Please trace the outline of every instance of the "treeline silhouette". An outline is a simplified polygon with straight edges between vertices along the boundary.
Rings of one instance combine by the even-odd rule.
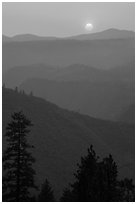
[[[28,94],[23,90],[22,89],[18,90],[20,89],[16,86],[14,90],[15,92],[23,95],[28,95],[32,97],[33,95],[33,91],[29,91],[31,92]],[[2,88],[2,89],[6,89],[6,87],[5,83],[3,83]]]
[[[33,144],[29,144],[27,138],[30,131],[30,127],[32,126],[32,123],[21,111],[13,113],[11,122],[7,124],[5,136],[7,140],[7,147],[3,154],[3,163],[2,198],[3,202],[51,202],[56,201],[53,190],[50,184],[46,177],[40,188],[35,184],[35,175],[36,173],[33,168],[33,164],[35,160],[32,155],[32,151],[28,151],[34,148]],[[98,157],[93,149],[93,146],[91,145],[86,156],[82,157],[80,162],[77,166],[77,170],[74,174],[75,179],[73,183],[68,184],[68,186],[64,190],[60,201],[67,202],[109,202],[128,201],[133,202],[135,199],[134,185],[132,179],[125,178],[124,180],[119,180],[117,166],[111,155],[102,159]],[[34,189],[36,193],[32,193],[32,189]]]

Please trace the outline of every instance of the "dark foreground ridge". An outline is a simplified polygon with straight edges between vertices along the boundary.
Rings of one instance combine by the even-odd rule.
[[[32,122],[34,125],[31,132],[30,138],[27,140],[35,146],[34,152],[34,156],[36,159],[34,166],[36,173],[36,180],[37,184],[41,184],[46,177],[53,185],[57,199],[60,197],[63,190],[69,182],[73,181],[73,174],[76,168],[76,164],[80,159],[81,156],[85,155],[88,147],[92,144],[97,154],[102,157],[112,154],[118,166],[119,174],[121,178],[125,177],[134,178],[134,141],[135,127],[131,124],[117,123],[109,121],[105,121],[62,109],[55,105],[43,99],[35,97],[31,94],[27,96],[24,92],[18,93],[17,88],[15,91],[10,89],[3,88],[3,135],[5,132],[5,128],[10,119],[11,114],[16,111],[22,110],[27,117],[31,118]],[[5,147],[5,141],[3,137],[3,151]]]

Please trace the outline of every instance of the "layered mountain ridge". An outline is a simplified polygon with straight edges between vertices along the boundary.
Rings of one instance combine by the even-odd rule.
[[[36,171],[36,180],[38,184],[41,184],[45,178],[48,178],[52,184],[55,190],[56,196],[59,197],[63,189],[73,178],[73,173],[76,168],[76,163],[79,162],[81,156],[86,154],[87,149],[91,143],[95,150],[101,157],[111,153],[118,164],[118,168],[120,173],[120,177],[130,177],[134,178],[134,125],[130,124],[118,123],[97,119],[84,115],[63,109],[43,99],[27,95],[23,93],[19,93],[10,89],[3,88],[3,125],[3,134],[4,136],[6,126],[10,119],[11,114],[15,111],[22,110],[27,117],[29,117],[34,125],[32,128],[29,140],[35,147],[34,151],[33,153],[36,159],[36,163],[34,167]],[[3,137],[3,150],[5,146],[5,137]]]
[[[129,62],[134,60],[135,42],[135,33],[132,31],[124,31],[116,29],[111,29],[102,32],[83,35],[65,38],[43,37],[28,34],[24,35],[19,35],[11,38],[4,36],[3,37],[3,72],[7,70],[12,67],[19,66],[24,66],[32,64],[41,64],[49,64],[53,66],[57,66],[61,67],[68,66],[72,64],[84,64],[89,66],[96,67],[103,69],[107,69],[118,66],[125,65]]]

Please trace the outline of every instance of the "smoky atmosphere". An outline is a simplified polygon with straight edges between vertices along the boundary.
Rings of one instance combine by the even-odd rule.
[[[2,202],[135,202],[135,197],[135,2],[25,2],[2,2],[2,9]]]

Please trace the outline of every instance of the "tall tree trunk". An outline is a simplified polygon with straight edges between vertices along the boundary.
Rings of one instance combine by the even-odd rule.
[[[21,129],[19,126],[18,142],[18,148],[17,163],[17,185],[16,194],[17,192],[16,197],[16,201],[19,202],[20,200],[20,141],[21,137],[20,139],[21,135],[20,129]]]

